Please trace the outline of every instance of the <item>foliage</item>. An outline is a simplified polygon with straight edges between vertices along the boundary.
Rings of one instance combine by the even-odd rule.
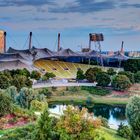
[[[107,71],[107,74],[111,76],[115,75],[116,73],[116,72],[113,68],[109,68]]]
[[[75,108],[71,106],[68,106],[64,113],[60,118],[60,121],[59,119],[56,128],[57,126],[57,131],[58,131],[60,135],[60,139],[65,140],[78,140],[78,139],[82,140],[87,139],[87,140],[94,139],[95,134],[94,132],[96,128],[100,127],[101,123],[100,120],[94,120],[92,115],[88,113],[86,109],[84,107],[80,112],[79,108]]]
[[[11,83],[10,84],[10,79],[5,75],[4,74],[0,74],[0,87],[1,89],[5,89],[9,87]]]
[[[140,83],[140,71],[138,71],[138,72],[134,74],[135,80],[136,83]]]
[[[13,76],[12,85],[16,87],[17,87],[18,92],[22,87],[31,87],[32,83],[28,78],[22,75],[15,75]]]
[[[14,86],[9,86],[11,87],[7,88],[6,92],[11,98],[14,103],[16,102],[16,97],[18,93],[17,90],[18,89]]]
[[[40,92],[39,90],[39,94],[43,94],[44,95],[48,98],[50,98],[52,96],[52,92],[47,89],[49,88],[43,88]]]
[[[30,124],[21,128],[17,128],[11,131],[9,131],[0,138],[0,140],[31,140],[32,138],[32,132],[34,129],[34,125],[32,124]]]
[[[90,68],[86,71],[85,75],[86,79],[90,82],[95,82],[96,80],[96,75],[100,72],[102,72],[101,68],[95,67],[94,68]]]
[[[53,140],[53,134],[54,136],[53,127],[53,123],[52,118],[49,117],[49,114],[47,106],[44,110],[44,111],[41,115],[37,123],[36,128],[34,132],[34,138],[32,139],[37,140]]]
[[[118,135],[122,137],[126,138],[130,140],[131,138],[132,133],[130,127],[121,123],[119,126],[119,127],[117,131],[117,135]]]
[[[31,110],[38,111],[43,111],[45,108],[47,103],[36,100],[32,100],[31,103]]]
[[[101,116],[97,117],[100,119],[103,127],[109,128],[108,121],[107,119]]]
[[[44,80],[50,80],[48,79],[53,78],[57,76],[53,73],[52,73],[47,72],[43,75],[42,80],[46,81]]]
[[[132,131],[135,135],[135,136],[140,138],[140,96],[133,96],[128,103],[126,107],[126,113],[127,119],[132,129]]]
[[[129,79],[126,75],[118,75],[114,77],[112,81],[112,87],[116,90],[120,91],[124,91],[128,89],[131,85],[131,83]]]
[[[97,74],[96,78],[96,82],[97,82],[99,86],[105,87],[108,86],[111,81],[110,76],[105,72],[101,72]]]
[[[31,101],[35,99],[34,89],[33,91],[33,89],[29,89],[25,87],[21,89],[18,96],[17,95],[17,100],[16,98],[18,105],[19,103],[20,107],[24,108],[28,108],[29,110],[31,102]]]
[[[12,110],[12,102],[11,98],[4,93],[5,92],[0,92],[0,117],[5,115],[6,114],[10,113]]]
[[[36,70],[32,71],[30,76],[32,79],[39,80],[41,78],[41,74],[37,71]]]
[[[90,94],[100,95],[103,96],[109,94],[110,94],[110,90],[96,87],[90,87],[82,86],[81,89],[84,90],[88,91]]]
[[[134,75],[135,74],[129,71],[121,71],[117,74],[124,75],[126,75],[129,79],[131,83],[135,83]]]
[[[133,73],[137,73],[135,72],[140,71],[140,59],[128,59],[128,60],[124,62],[124,69],[125,71],[129,71]]]
[[[73,93],[77,92],[78,90],[79,92],[79,87],[73,86],[74,87],[69,87],[68,90]]]
[[[77,81],[78,80],[82,80],[85,79],[84,71],[80,69],[78,69],[76,76]]]

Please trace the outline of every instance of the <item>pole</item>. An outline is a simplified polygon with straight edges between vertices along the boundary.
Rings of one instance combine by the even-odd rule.
[[[92,34],[90,32],[89,37],[89,50],[91,50],[91,38]]]
[[[57,52],[59,52],[60,48],[60,33],[58,33],[58,43]]]
[[[32,43],[32,32],[30,32],[29,39],[29,50],[31,50],[31,49],[32,45],[31,47]]]
[[[6,53],[6,34],[8,33],[4,32],[4,53]]]

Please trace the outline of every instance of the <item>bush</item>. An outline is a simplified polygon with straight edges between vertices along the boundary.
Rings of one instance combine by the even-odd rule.
[[[126,75],[129,79],[131,83],[135,83],[134,73],[133,73],[129,71],[122,71],[118,73],[118,74],[122,75]]]
[[[101,73],[98,73],[96,77],[96,82],[98,83],[98,87],[99,86],[105,87],[108,86],[111,81],[110,77],[107,73],[103,72],[99,72]]]
[[[30,76],[32,79],[39,80],[41,78],[41,74],[37,71],[33,70],[35,71],[32,71]]]
[[[140,71],[138,71],[138,72],[134,74],[135,80],[136,83],[140,83]]]
[[[89,92],[91,94],[93,94],[103,96],[109,94],[110,94],[110,90],[96,87],[87,87],[83,86],[82,85],[81,90],[85,90]]]
[[[112,87],[116,90],[120,91],[124,91],[128,89],[131,85],[131,83],[129,79],[126,75],[119,75],[115,76],[112,80]]]
[[[5,115],[6,114],[11,113],[12,109],[12,102],[11,98],[4,93],[0,92],[0,117]]]
[[[94,68],[90,68],[86,71],[85,75],[86,79],[90,82],[95,82],[96,80],[96,75],[101,72],[102,72],[101,68],[95,67]]]
[[[109,68],[107,71],[107,74],[111,76],[115,75],[116,74],[116,70],[115,72],[113,68]]]
[[[43,81],[50,80],[48,79],[53,78],[57,76],[53,73],[46,72],[43,76],[42,79]]]
[[[44,95],[48,98],[50,98],[52,96],[52,92],[50,92],[47,88],[43,88],[40,92],[39,90],[39,94],[43,94]]]
[[[119,126],[118,130],[117,131],[117,135],[118,135],[129,140],[131,139],[132,133],[130,128],[128,128],[130,127],[121,123]]]
[[[4,74],[0,74],[0,87],[1,89],[5,89],[9,87],[11,83],[9,78],[5,75]]]
[[[84,71],[80,69],[78,69],[76,76],[77,81],[78,80],[82,80],[85,79]]]
[[[101,116],[97,117],[100,119],[103,127],[109,128],[108,121],[107,119]]]
[[[126,107],[126,115],[128,122],[130,125],[132,129],[132,131],[135,135],[136,137],[140,138],[140,96],[133,96],[128,103]]]
[[[129,72],[135,73],[139,71],[140,71],[140,59],[128,59],[128,60],[124,62],[124,70],[127,71],[131,71]]]

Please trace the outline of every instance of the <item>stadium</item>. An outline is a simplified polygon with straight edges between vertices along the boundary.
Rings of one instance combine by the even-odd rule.
[[[103,41],[103,35],[101,34],[89,34],[89,48],[83,48],[81,52],[75,52],[69,48],[65,49],[60,47],[60,32],[58,35],[58,40],[57,51],[54,52],[47,48],[40,48],[32,47],[32,32],[30,32],[29,39],[29,47],[28,49],[20,50],[15,49],[11,47],[6,51],[6,32],[2,32],[1,30],[0,35],[1,40],[0,43],[1,52],[0,55],[0,71],[8,69],[20,69],[25,68],[29,70],[29,71],[36,70],[40,71],[42,73],[47,72],[51,72],[55,74],[58,79],[66,78],[71,79],[76,78],[76,74],[78,69],[82,69],[84,72],[88,69],[96,66],[100,67],[106,71],[108,68],[113,67],[116,71],[121,69],[121,64],[128,59],[130,59],[128,57],[124,55],[123,46],[123,41],[122,44],[121,50],[113,54],[106,54],[102,53],[100,41]],[[92,50],[91,47],[91,43],[93,40],[96,44],[98,50]],[[96,65],[92,65],[95,64],[96,62]]]

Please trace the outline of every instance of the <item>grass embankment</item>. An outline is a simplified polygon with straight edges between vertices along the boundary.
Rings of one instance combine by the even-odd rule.
[[[119,136],[117,134],[116,130],[110,129],[103,127],[101,129],[106,132],[110,135],[111,135],[113,139],[111,140],[126,140],[126,139]]]
[[[60,87],[56,89],[56,91],[51,92],[53,93],[51,97],[48,100],[49,103],[67,103],[65,104],[69,103],[82,104],[86,104],[87,101],[90,97],[90,102],[94,104],[100,104],[117,105],[126,105],[128,101],[129,97],[130,96],[124,95],[114,95],[111,90],[97,89],[95,87],[90,87],[90,90],[88,89],[84,89],[80,87],[78,87],[74,89],[73,90],[71,86],[68,90],[68,87]],[[91,90],[91,88],[93,88],[93,90]],[[51,90],[51,89],[52,88],[48,89]]]

